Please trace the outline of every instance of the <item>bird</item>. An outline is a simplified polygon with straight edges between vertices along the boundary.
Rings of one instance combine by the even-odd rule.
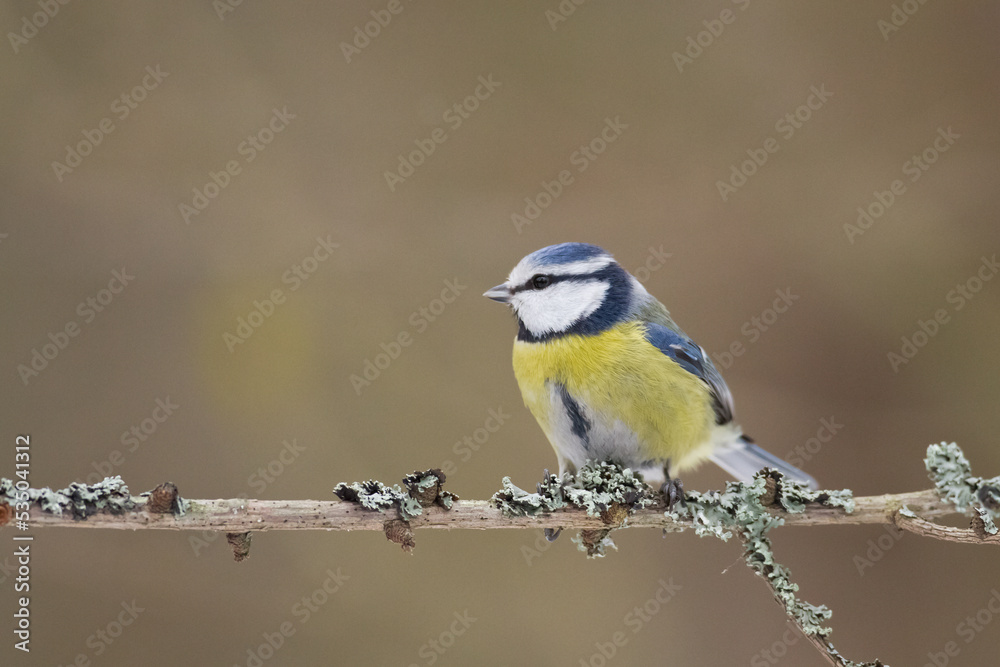
[[[572,242],[546,246],[520,259],[505,282],[486,291],[483,296],[509,306],[518,321],[512,362],[522,398],[556,452],[560,477],[577,472],[587,461],[613,462],[641,473],[646,483],[661,484],[669,507],[684,500],[683,485],[677,475],[709,459],[737,479],[747,480],[766,466],[814,489],[819,487],[812,477],[755,444],[734,421],[733,396],[708,354],[677,326],[666,307],[654,297],[604,249],[592,244]]]

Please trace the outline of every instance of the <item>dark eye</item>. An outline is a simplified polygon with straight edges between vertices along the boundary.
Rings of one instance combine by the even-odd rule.
[[[549,276],[540,274],[531,278],[530,283],[532,288],[538,290],[542,289],[549,285],[551,281]]]

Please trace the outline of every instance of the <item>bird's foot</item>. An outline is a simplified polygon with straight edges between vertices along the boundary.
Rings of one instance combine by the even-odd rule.
[[[679,502],[682,507],[686,507],[686,503],[684,493],[682,481],[678,478],[669,478],[663,485],[661,489],[666,501],[668,511],[673,511],[675,505]]]
[[[554,542],[559,536],[563,529],[564,528],[560,527],[555,529],[551,528],[544,528],[544,536],[549,543]],[[544,483],[540,482],[536,485],[537,491],[540,495],[544,495],[546,491],[544,485],[550,483],[550,471],[546,468],[543,473]],[[560,475],[560,483],[562,482],[562,478]]]

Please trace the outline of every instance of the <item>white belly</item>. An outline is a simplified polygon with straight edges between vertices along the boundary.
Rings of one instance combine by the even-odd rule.
[[[663,463],[649,460],[642,453],[643,449],[636,433],[620,420],[611,418],[594,410],[582,400],[569,396],[561,385],[550,382],[546,384],[549,406],[549,437],[558,458],[561,473],[567,471],[576,471],[588,460],[614,462],[634,470],[655,468]],[[585,422],[586,429],[581,428],[581,421]]]

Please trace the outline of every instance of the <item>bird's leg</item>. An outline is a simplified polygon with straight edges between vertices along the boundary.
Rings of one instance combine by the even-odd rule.
[[[551,528],[545,528],[543,532],[545,537],[548,542],[554,542],[562,532],[563,528],[560,527],[555,529]],[[545,469],[543,477],[547,483],[549,480],[550,474],[548,469]],[[542,483],[538,483],[537,486],[537,490],[539,494],[543,493]],[[562,472],[563,465],[560,465],[560,479],[562,479]]]
[[[668,511],[673,511],[674,506],[679,501],[682,507],[686,507],[686,503],[684,493],[682,481],[678,478],[672,478],[670,472],[670,462],[669,459],[664,467],[664,472],[666,480],[661,489],[666,501]]]

